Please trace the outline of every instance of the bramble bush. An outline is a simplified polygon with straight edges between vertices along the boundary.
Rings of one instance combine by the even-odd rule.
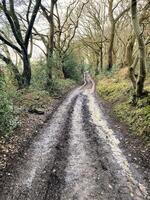
[[[18,125],[18,119],[15,115],[13,104],[9,96],[9,95],[6,90],[5,85],[5,80],[3,75],[0,75],[0,136],[2,136],[6,135]]]

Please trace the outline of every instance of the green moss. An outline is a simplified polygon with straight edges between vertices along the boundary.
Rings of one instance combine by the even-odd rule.
[[[98,82],[98,87],[97,87],[99,94],[105,98],[107,100],[114,101],[118,100],[118,99],[121,95],[125,95],[128,92],[129,88],[129,84],[126,82],[125,81],[121,82],[121,83],[115,80],[111,81],[108,79],[107,81],[106,79],[103,81]]]
[[[120,80],[112,78],[106,78],[99,81],[98,80],[97,86],[97,90],[101,97],[102,97],[112,103],[113,103],[113,110],[120,120],[126,123],[130,128],[132,133],[139,136],[143,138],[144,141],[148,142],[149,145],[150,143],[150,94],[149,96],[139,100],[136,107],[131,105],[130,103],[131,93],[130,95],[131,86],[129,81],[127,80]],[[146,88],[147,90],[149,87],[149,83],[147,80],[145,89]]]
[[[147,141],[148,139],[150,142],[150,106],[148,105],[142,108],[134,107],[130,105],[127,102],[122,104],[118,105],[119,104],[115,105],[114,110],[117,115],[121,120],[126,122],[130,127],[134,134],[147,137]]]

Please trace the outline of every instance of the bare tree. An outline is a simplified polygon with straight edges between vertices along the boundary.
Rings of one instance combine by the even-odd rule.
[[[46,38],[49,40],[47,40],[41,35],[42,40],[44,43],[46,47],[47,51],[47,59],[48,75],[49,79],[52,79],[52,63],[54,47],[54,36],[55,32],[54,17],[54,9],[57,2],[57,0],[51,0],[50,12],[43,4],[41,4],[41,8],[43,12],[44,17],[45,17],[49,24],[49,32],[50,32],[48,37]],[[38,33],[37,30],[36,32]]]
[[[112,5],[114,4],[114,0],[108,0],[108,12],[110,24],[110,33],[108,53],[108,62],[107,66],[108,70],[111,70],[113,65],[113,48],[114,42],[115,32],[115,28],[116,24],[124,14],[128,11],[129,11],[130,7],[131,6],[129,6],[121,11],[120,12],[115,18],[114,13],[116,9],[117,9],[119,5],[122,1],[123,0],[119,0],[116,4],[117,5]]]
[[[62,19],[60,16],[60,8],[59,10],[57,3],[56,6],[56,16],[57,14],[56,23],[57,23],[56,28],[56,29],[55,47],[60,59],[60,68],[62,68],[62,73],[63,71],[64,78],[66,78],[66,75],[64,67],[64,60],[66,56],[70,53],[71,49],[70,47],[75,36],[79,25],[79,21],[81,17],[83,10],[86,4],[88,4],[89,0],[87,0],[84,2],[83,2],[79,0],[73,0],[66,9],[65,17]]]
[[[13,35],[16,41],[16,44],[8,40],[2,32],[0,34],[0,40],[6,45],[10,47],[14,50],[17,51],[21,58],[23,62],[23,67],[22,80],[21,87],[25,87],[30,85],[31,77],[31,72],[30,59],[28,53],[28,48],[30,40],[32,34],[32,30],[35,20],[35,19],[41,3],[41,0],[36,0],[36,2],[32,11],[32,13],[30,19],[29,18],[31,10],[31,7],[32,1],[30,0],[28,4],[28,9],[26,15],[28,23],[28,26],[24,33],[23,31],[22,33],[21,26],[16,10],[15,12],[14,0],[9,0],[9,2],[7,5],[6,0],[2,0],[2,4],[1,2],[0,5],[9,24]]]
[[[35,26],[34,29],[35,35],[38,35],[41,40],[42,40],[46,50],[47,51],[43,53],[47,56],[47,63],[49,70],[49,77],[51,80],[52,76],[52,55],[55,50],[55,56],[57,53],[59,61],[59,64],[60,69],[62,72],[62,74],[65,78],[65,72],[63,66],[64,60],[66,56],[70,53],[71,49],[70,47],[74,38],[76,34],[77,29],[79,25],[79,21],[82,14],[82,12],[85,6],[88,2],[89,0],[85,1],[87,2],[82,3],[82,1],[76,0],[70,1],[63,14],[62,13],[61,9],[59,7],[58,1],[54,0],[56,1],[51,1],[50,10],[44,5],[42,3],[41,7],[42,13],[48,24],[50,28],[50,31],[48,35],[40,34],[38,30],[36,30]]]

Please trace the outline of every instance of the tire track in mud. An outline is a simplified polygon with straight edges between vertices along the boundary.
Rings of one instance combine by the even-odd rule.
[[[97,174],[99,178],[98,177],[97,185],[99,185],[99,190],[101,190],[101,199],[110,200],[147,200],[146,196],[147,194],[144,187],[142,185],[142,191],[139,186],[140,184],[137,179],[136,181],[131,171],[128,172],[129,168],[125,174],[123,171],[127,169],[122,169],[122,164],[120,167],[121,160],[119,164],[118,162],[119,162],[113,155],[114,151],[113,153],[111,147],[109,144],[108,136],[107,133],[103,127],[98,124],[93,123],[92,115],[91,111],[89,107],[89,96],[84,94],[84,102],[82,110],[82,114],[84,123],[84,130],[86,131],[86,135],[89,140],[89,144],[91,148],[91,154],[93,158],[93,162],[96,162],[97,168]],[[94,112],[93,115],[95,114]],[[104,137],[105,134],[105,139]]]
[[[69,134],[71,127],[72,114],[74,107],[75,104],[77,100],[77,97],[76,97],[73,102],[71,107],[68,113],[65,125],[58,142],[57,146],[55,147],[56,151],[55,159],[54,162],[50,175],[48,179],[47,187],[44,199],[42,200],[50,200],[48,199],[55,200],[60,200],[61,196],[61,192],[63,189],[65,185],[65,169],[67,165],[68,160],[69,148],[69,144],[70,134]]]
[[[82,115],[81,115],[83,99],[81,95],[78,98],[74,108],[72,119],[70,134],[69,145],[69,152],[68,163],[66,169],[66,173],[65,182],[66,182],[64,190],[62,191],[61,200],[83,200],[87,199],[91,200],[98,199],[100,198],[96,198],[95,189],[96,188],[95,181],[96,177],[95,176],[95,169],[88,151],[88,144],[85,136],[85,132],[83,130],[83,126]]]
[[[82,108],[83,124],[83,128],[86,134],[87,140],[88,138],[89,149],[89,153],[95,166],[95,173],[96,177],[97,189],[99,192],[99,196],[97,199],[103,200],[103,199],[107,200],[109,199],[113,200],[113,199],[117,200],[121,200],[121,198],[116,196],[115,193],[116,193],[113,189],[113,185],[115,184],[115,180],[110,171],[110,167],[106,156],[106,151],[109,151],[109,149],[105,149],[105,145],[103,141],[101,140],[100,139],[97,134],[95,125],[91,123],[91,120],[88,106],[87,105],[88,101],[87,96],[83,96],[84,100],[84,102]]]

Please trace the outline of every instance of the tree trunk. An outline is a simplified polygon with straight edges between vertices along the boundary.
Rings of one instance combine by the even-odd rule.
[[[129,76],[131,80],[133,87],[134,90],[136,90],[136,84],[137,82],[135,74],[135,69],[139,59],[138,56],[137,56],[134,61],[133,63],[129,68]]]
[[[62,79],[66,79],[69,78],[66,72],[65,68],[65,64],[64,57],[63,59],[60,55],[60,65],[61,73],[61,77]]]
[[[31,71],[30,60],[28,56],[27,52],[23,52],[23,70],[24,68],[22,76],[23,78],[23,83],[22,83],[24,87],[28,87],[30,85],[31,77]]]
[[[100,62],[99,53],[96,55],[96,64],[95,75],[99,75]]]
[[[129,67],[130,66],[133,64],[133,52],[135,40],[135,34],[131,34],[133,35],[129,37],[128,42],[126,49],[126,51],[124,65]]]
[[[102,47],[101,45],[100,54],[100,66],[102,72],[103,69],[103,44],[101,42]]]
[[[52,65],[53,65],[52,63],[53,59],[54,43],[54,15],[53,17],[54,12],[54,8],[56,1],[57,0],[51,0],[51,4],[50,15],[50,33],[48,45],[48,57],[47,61],[48,73],[48,78],[51,79],[52,79]]]
[[[54,15],[53,17],[54,9],[54,0],[51,0],[51,7],[50,22],[50,34],[49,49],[49,53],[50,55],[48,56],[52,56],[53,55],[54,43]]]
[[[47,62],[48,76],[48,81],[52,79],[52,70],[53,60],[51,55],[50,52],[48,52],[47,57]]]
[[[108,51],[108,65],[107,69],[110,70],[112,69],[113,63],[113,47],[114,43],[115,29],[115,25],[113,22],[111,25],[110,35],[110,39]]]
[[[137,39],[139,51],[140,67],[139,74],[137,79],[136,88],[136,95],[137,97],[141,97],[143,93],[144,86],[144,82],[146,77],[146,71],[145,54],[145,47],[143,35],[141,33],[139,22],[137,15],[137,1],[135,0],[131,0],[131,10],[133,26],[135,34]]]

